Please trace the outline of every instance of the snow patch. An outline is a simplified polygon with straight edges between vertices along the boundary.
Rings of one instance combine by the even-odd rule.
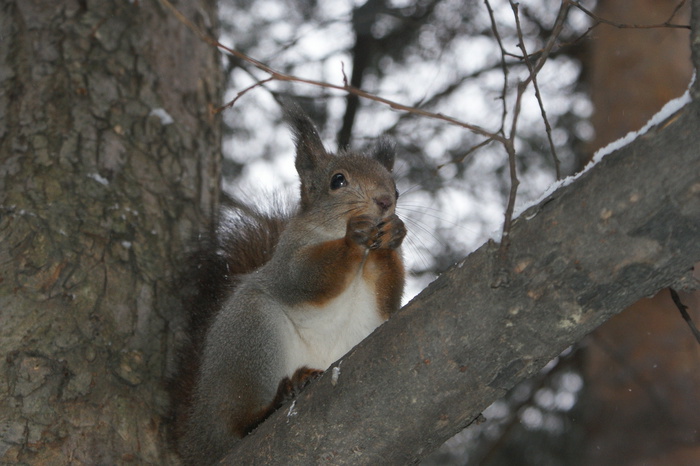
[[[165,109],[161,108],[156,108],[151,110],[148,116],[155,116],[159,118],[163,127],[174,123],[174,119]]]
[[[298,415],[298,413],[296,409],[296,400],[293,400],[292,403],[287,412],[287,418],[290,418]],[[289,419],[286,421],[289,422]]]
[[[91,173],[86,176],[91,179],[92,179],[105,186],[106,186],[110,185],[108,180],[97,173]]]
[[[598,150],[594,155],[590,163],[586,166],[582,172],[586,171],[592,166],[599,162],[605,156],[627,145],[636,139],[649,131],[652,127],[656,126],[670,117],[686,105],[691,102],[690,92],[687,90],[682,96],[670,101],[645,124],[640,130],[631,132],[619,139]]]
[[[616,151],[629,144],[641,136],[645,134],[652,128],[663,122],[677,112],[691,101],[689,89],[682,96],[670,101],[645,124],[640,130],[631,132],[619,139],[598,150],[590,161],[580,172],[557,181],[553,183],[535,200],[522,206],[514,211],[513,218],[517,218],[528,209],[537,205],[558,189],[567,186],[602,160],[605,156]],[[537,215],[537,210],[524,219],[529,220],[533,218]],[[695,75],[690,83],[689,87],[693,85],[695,79]]]
[[[337,385],[341,370],[340,369],[340,362],[338,365],[332,368],[332,373],[331,382],[332,386],[336,386]]]

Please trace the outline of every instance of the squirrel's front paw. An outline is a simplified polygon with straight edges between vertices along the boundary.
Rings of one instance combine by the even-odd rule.
[[[346,237],[355,243],[370,249],[395,249],[400,246],[406,234],[406,230],[404,224],[398,216],[394,214],[378,223],[370,216],[362,215],[351,218],[348,223]]]
[[[376,220],[369,216],[365,215],[359,215],[349,219],[346,232],[346,238],[355,243],[370,249],[376,249],[379,245],[380,241],[379,234],[379,229]]]
[[[407,232],[404,223],[396,214],[393,214],[378,225],[380,231],[379,234],[382,243],[380,247],[391,249],[396,249],[402,244]]]

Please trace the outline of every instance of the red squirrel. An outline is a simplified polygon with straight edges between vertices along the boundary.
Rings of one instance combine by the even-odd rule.
[[[399,308],[404,286],[404,270],[400,249],[407,230],[395,212],[398,192],[391,174],[395,158],[393,145],[381,139],[367,154],[344,152],[334,155],[327,152],[311,120],[295,105],[285,104],[286,118],[292,128],[296,149],[295,165],[301,182],[301,198],[296,212],[289,216],[267,215],[238,204],[239,217],[228,223],[221,220],[217,237],[197,265],[199,287],[193,307],[195,325],[192,350],[185,358],[185,365],[197,369],[183,375],[184,399],[178,400],[175,431],[177,449],[186,464],[213,464],[277,408],[356,345]]]

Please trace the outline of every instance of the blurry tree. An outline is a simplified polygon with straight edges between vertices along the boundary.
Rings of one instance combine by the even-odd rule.
[[[672,302],[669,290],[663,290],[654,297],[642,300],[598,329],[585,343],[585,374],[587,385],[584,405],[586,432],[584,457],[586,464],[644,465],[700,465],[700,348]],[[675,28],[631,29],[605,24],[592,31],[590,62],[590,79],[594,110],[592,120],[596,135],[591,147],[598,148],[638,128],[668,101],[683,94],[691,78],[692,70],[689,31]],[[690,20],[690,4],[673,0],[659,1],[599,0],[595,14],[613,23],[631,25],[656,25],[666,23],[676,12],[673,22],[686,23]],[[700,319],[700,295],[681,294],[696,320]]]

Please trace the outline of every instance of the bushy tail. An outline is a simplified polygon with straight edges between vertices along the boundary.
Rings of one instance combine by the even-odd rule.
[[[183,434],[191,404],[198,373],[201,353],[209,325],[227,298],[235,289],[243,275],[253,272],[271,259],[280,236],[292,215],[291,210],[280,202],[262,209],[256,206],[250,206],[230,197],[225,197],[218,217],[211,231],[200,235],[195,242],[195,248],[189,255],[178,288],[183,298],[183,306],[187,315],[186,338],[179,351],[177,370],[169,381],[170,402],[171,440],[177,446]]]

